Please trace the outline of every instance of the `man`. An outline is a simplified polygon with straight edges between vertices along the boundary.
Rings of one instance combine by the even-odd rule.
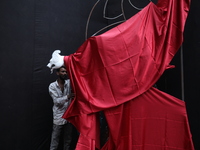
[[[49,93],[53,100],[54,105],[53,106],[53,128],[51,140],[50,150],[57,150],[58,148],[59,142],[61,138],[61,135],[63,135],[63,142],[64,150],[69,150],[72,137],[71,135],[72,133],[72,127],[71,123],[64,119],[62,117],[64,113],[70,104],[72,97],[73,97],[71,91],[70,85],[70,81],[71,80],[67,79],[67,72],[65,67],[63,66],[59,68],[58,68],[56,72],[58,79],[54,82],[49,85]]]

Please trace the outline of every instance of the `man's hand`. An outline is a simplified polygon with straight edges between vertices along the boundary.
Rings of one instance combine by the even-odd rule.
[[[75,93],[72,93],[68,95],[68,99],[74,99],[75,97]]]

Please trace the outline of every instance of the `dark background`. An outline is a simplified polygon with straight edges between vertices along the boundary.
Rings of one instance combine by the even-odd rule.
[[[106,0],[101,0],[96,6],[91,16],[88,28],[86,26],[90,12],[97,0],[5,0],[1,0],[0,3],[0,134],[0,150],[48,150],[49,148],[52,125],[52,100],[48,93],[48,85],[56,79],[55,74],[50,74],[50,70],[46,66],[51,56],[52,52],[56,49],[60,49],[63,55],[67,55],[75,52],[79,46],[83,43],[85,39],[104,27],[115,22],[122,20],[123,17],[113,20],[108,20],[103,18],[103,10]],[[185,100],[187,108],[190,125],[194,143],[196,150],[200,150],[200,111],[199,107],[200,91],[199,85],[200,81],[199,75],[200,71],[200,60],[199,62],[200,53],[199,49],[200,45],[200,0],[192,0],[191,7],[187,21],[184,34],[184,42],[181,50],[176,55],[171,64],[177,65],[175,69],[167,70],[160,79],[157,84],[158,88],[178,98]],[[121,13],[120,4],[120,0],[109,0],[106,12],[107,16],[113,17]],[[124,0],[124,9],[127,19],[138,11],[130,6],[128,0]],[[143,7],[148,4],[149,0],[131,0],[137,7]]]

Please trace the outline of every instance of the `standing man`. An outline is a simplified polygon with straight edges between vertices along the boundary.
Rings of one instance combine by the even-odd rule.
[[[58,77],[58,79],[54,82],[49,85],[49,93],[53,100],[54,105],[53,106],[53,128],[52,135],[51,139],[50,150],[57,150],[58,148],[59,142],[61,139],[61,135],[63,135],[63,142],[64,150],[69,150],[71,141],[72,139],[72,131],[73,127],[71,123],[64,119],[62,117],[64,113],[70,104],[72,97],[71,89],[70,84],[70,80],[68,79],[66,68],[63,66],[56,70],[56,73]]]

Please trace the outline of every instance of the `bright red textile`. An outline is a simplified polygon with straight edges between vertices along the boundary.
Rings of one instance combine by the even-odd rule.
[[[75,53],[65,57],[65,61],[76,97],[63,117],[73,123],[81,133],[76,148],[78,150],[95,150],[95,147],[99,149],[99,123],[98,112],[103,110],[109,126],[110,136],[108,141],[102,149],[117,150],[194,150],[187,119],[187,115],[184,102],[158,90],[152,87],[166,69],[170,67],[169,63],[181,45],[183,38],[183,32],[186,19],[188,13],[190,0],[159,0],[156,6],[152,2],[138,13],[122,24],[101,35],[89,38]]]

